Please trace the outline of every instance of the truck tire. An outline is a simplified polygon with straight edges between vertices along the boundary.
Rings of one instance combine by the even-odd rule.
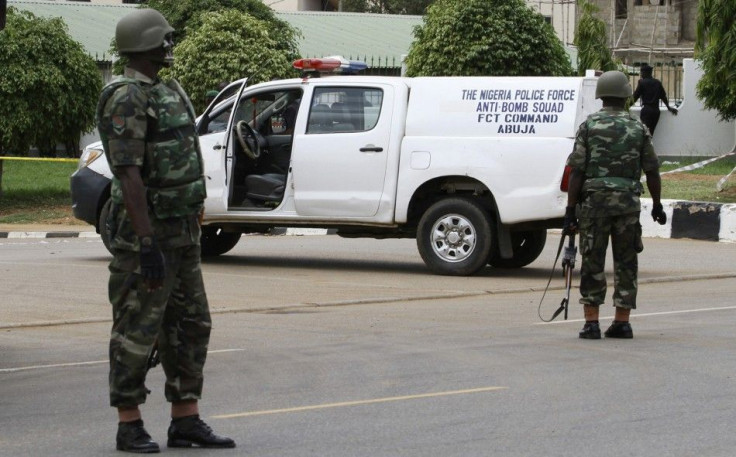
[[[544,228],[537,230],[521,231],[511,233],[511,237],[513,252],[513,257],[509,258],[501,258],[498,249],[495,249],[488,262],[492,266],[498,268],[520,268],[528,265],[538,258],[543,250],[546,243],[547,232]]]
[[[238,242],[242,234],[239,232],[228,232],[222,231],[219,227],[203,226],[200,240],[201,246],[201,255],[204,257],[217,256],[225,253],[231,250]]]
[[[420,220],[417,230],[417,243],[419,252],[425,263],[433,273],[442,275],[465,276],[474,274],[485,266],[489,257],[493,243],[493,233],[490,215],[480,204],[469,198],[454,197],[443,199],[430,206]]]
[[[98,230],[103,244],[108,251],[112,254],[111,241],[107,230],[106,223],[110,210],[112,201],[109,197],[102,207],[99,215],[98,224]]]

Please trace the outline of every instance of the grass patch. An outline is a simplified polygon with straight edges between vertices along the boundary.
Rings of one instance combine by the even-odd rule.
[[[708,164],[701,168],[689,171],[662,175],[662,199],[724,203],[736,203],[736,176],[732,176],[724,185],[724,189],[720,192],[715,189],[719,180],[729,174],[736,166],[736,158],[730,156]],[[667,158],[661,159],[662,165],[660,171],[665,172],[696,163],[707,158],[695,157]]]
[[[16,161],[8,160],[3,162],[2,189],[3,194],[0,200],[0,223],[20,224],[25,223],[57,223],[62,224],[73,223],[83,223],[73,218],[71,207],[70,184],[70,176],[76,169],[77,163],[32,161]]]
[[[74,218],[72,213],[69,180],[70,176],[76,169],[76,163],[21,161],[3,161],[2,189],[3,193],[0,203],[0,224],[68,224],[85,225],[85,223]],[[730,178],[722,192],[716,191],[716,183],[736,167],[736,158],[726,157],[696,170],[665,175],[662,178],[662,198],[667,199],[724,203],[736,203],[736,175]],[[663,158],[661,172],[669,171],[703,160],[696,157],[685,158]],[[644,197],[650,196],[646,190]]]

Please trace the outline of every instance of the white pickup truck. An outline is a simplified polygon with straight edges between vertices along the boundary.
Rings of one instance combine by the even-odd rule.
[[[202,243],[203,255],[221,255],[234,247],[243,233],[266,232],[275,227],[307,227],[333,229],[342,237],[416,238],[419,252],[432,273],[449,275],[470,275],[487,266],[518,268],[535,261],[545,245],[547,228],[560,227],[567,196],[560,188],[567,157],[572,150],[576,128],[587,115],[601,108],[594,96],[595,77],[440,77],[410,78],[363,76],[335,76],[318,78],[279,80],[247,87],[241,80],[223,91],[198,120],[197,127],[204,157],[207,186]],[[105,216],[111,174],[98,142],[87,147],[71,180],[74,214],[99,228]]]

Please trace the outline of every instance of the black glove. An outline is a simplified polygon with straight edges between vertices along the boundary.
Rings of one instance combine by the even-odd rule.
[[[678,114],[678,110],[676,108],[672,107],[668,107],[669,112],[671,112],[671,114],[676,115]]]
[[[148,243],[142,242],[140,249],[140,262],[141,274],[144,279],[148,281],[152,281],[161,282],[165,277],[165,258],[154,237],[143,237],[151,241]]]
[[[663,209],[663,205],[660,203],[656,203],[658,204],[654,204],[651,213],[653,220],[657,222],[661,225],[666,224],[667,220],[667,216]]]
[[[578,229],[578,221],[576,215],[576,208],[573,206],[567,206],[566,209],[563,225],[563,233],[576,233]]]

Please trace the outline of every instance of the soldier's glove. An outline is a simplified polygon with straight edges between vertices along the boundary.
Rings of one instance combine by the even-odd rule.
[[[154,237],[142,237],[140,249],[140,263],[141,275],[146,281],[161,282],[165,277],[165,259],[163,254]]]
[[[576,208],[573,206],[567,206],[566,209],[563,225],[563,233],[576,233],[578,229],[578,221],[576,215]]]
[[[667,216],[663,209],[663,205],[660,203],[656,203],[658,204],[654,204],[651,213],[653,220],[657,222],[661,225],[666,224],[667,220]]]
[[[668,110],[672,113],[670,114],[676,115],[678,114],[678,110],[677,109],[673,107],[669,107]]]

